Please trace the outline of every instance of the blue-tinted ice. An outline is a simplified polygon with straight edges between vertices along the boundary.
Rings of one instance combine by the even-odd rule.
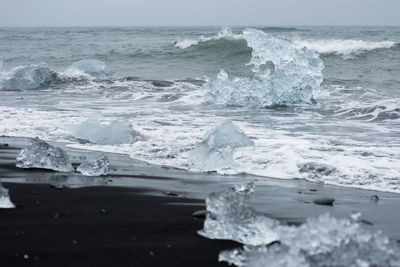
[[[19,154],[16,159],[16,166],[20,168],[41,168],[64,172],[68,172],[75,171],[68,156],[66,152],[61,149],[62,148],[55,147],[43,141],[36,137],[31,142],[29,146],[21,150]]]
[[[130,144],[143,139],[143,136],[139,132],[135,131],[129,123],[125,121],[118,120],[111,123],[107,125],[101,124],[100,121],[93,119],[88,119],[88,120],[74,127],[73,127],[72,131],[75,137],[89,141],[96,144],[105,145]]]
[[[229,190],[219,193],[212,193],[207,197],[206,202],[207,214],[203,229],[198,232],[202,236],[213,239],[227,239],[232,240],[246,244],[255,245],[267,244],[277,240],[279,238],[274,229],[279,226],[279,222],[265,216],[249,207],[246,201],[250,195],[243,192],[238,192],[233,188]]]
[[[107,175],[109,171],[109,162],[108,158],[104,155],[102,155],[102,156],[96,159],[91,160],[87,160],[78,166],[77,171],[81,173],[86,176],[94,176]]]
[[[222,69],[216,78],[210,80],[204,87],[206,91],[205,98],[210,102],[217,104],[262,107],[276,105],[289,105],[307,103],[311,103],[316,96],[318,90],[323,79],[322,71],[324,66],[322,61],[317,54],[305,48],[300,49],[291,42],[277,38],[260,30],[252,29],[246,29],[243,34],[248,46],[252,48],[252,57],[248,65],[252,66],[253,77],[249,78],[235,78],[229,79],[228,74]]]
[[[327,214],[321,215],[316,218],[310,218],[302,226],[287,226],[267,217],[251,208],[246,202],[248,195],[230,190],[219,193],[212,193],[206,200],[208,213],[203,228],[199,233],[203,236],[214,239],[228,239],[238,241],[245,245],[241,248],[221,252],[218,259],[239,266],[248,266],[252,267],[271,266],[370,266],[400,266],[400,253],[399,244],[390,240],[380,232],[370,232],[365,229],[357,222],[349,219],[338,219]]]
[[[51,69],[44,65],[30,65],[15,69],[9,78],[3,81],[1,85],[2,88],[19,90],[28,89],[33,89],[48,85],[56,78],[56,75]]]
[[[250,138],[246,136],[244,132],[230,121],[227,120],[221,123],[211,131],[207,132],[204,138],[189,155],[189,171],[210,171],[226,169],[232,166],[233,162],[233,153],[236,148],[250,146],[254,145],[254,142]]]

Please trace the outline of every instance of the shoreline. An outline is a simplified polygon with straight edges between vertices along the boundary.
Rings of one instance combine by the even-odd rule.
[[[218,253],[222,250],[239,247],[239,244],[231,241],[209,240],[198,235],[196,231],[202,229],[203,220],[191,218],[194,211],[205,209],[204,199],[211,193],[225,190],[235,184],[253,181],[257,185],[250,201],[251,206],[271,218],[277,219],[286,224],[301,224],[309,218],[328,213],[335,217],[349,218],[352,213],[361,212],[361,225],[372,231],[381,231],[392,240],[400,240],[400,215],[397,210],[400,205],[400,194],[382,192],[320,184],[299,180],[289,180],[267,179],[247,175],[225,176],[213,173],[209,174],[190,173],[183,170],[153,165],[132,159],[125,155],[108,153],[104,153],[110,160],[110,174],[102,177],[88,177],[76,172],[62,173],[41,169],[22,169],[15,167],[15,158],[21,147],[27,146],[28,138],[0,137],[0,180],[5,188],[9,189],[10,198],[17,207],[13,209],[0,209],[0,226],[3,230],[0,234],[2,242],[0,255],[11,266],[158,266],[163,265],[186,266],[228,266],[224,263],[218,263]],[[81,161],[80,157],[100,153],[63,147],[68,153],[75,166]],[[316,205],[313,200],[326,197],[335,198],[333,206]],[[126,237],[131,236],[143,242],[135,242]],[[166,247],[175,240],[176,246]],[[24,259],[25,253],[30,258]]]

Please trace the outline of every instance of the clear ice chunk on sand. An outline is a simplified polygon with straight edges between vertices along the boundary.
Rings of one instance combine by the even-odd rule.
[[[236,192],[233,188],[220,193],[213,193],[208,196],[206,200],[207,212],[206,218],[203,229],[197,232],[203,236],[212,239],[224,239],[233,240],[242,243],[253,245],[267,244],[277,240],[278,236],[275,232],[275,228],[279,225],[278,221],[269,218],[251,208],[247,203],[248,195],[246,194]]]
[[[27,66],[21,67],[15,69],[11,77],[3,82],[2,87],[8,89],[13,89],[17,90],[30,89],[40,88],[40,87],[49,85],[56,77],[56,75],[51,69],[46,66],[42,65],[31,65]]]
[[[206,133],[204,138],[189,155],[189,171],[212,171],[226,169],[232,166],[233,162],[233,153],[236,148],[250,146],[254,145],[254,142],[250,138],[246,136],[244,132],[230,121],[226,120],[219,124],[212,130]]]
[[[31,142],[29,146],[21,150],[19,154],[16,159],[16,166],[20,168],[41,168],[64,172],[68,172],[75,171],[68,156],[66,152],[61,149],[62,148],[55,147],[43,141],[36,137]]]
[[[109,171],[109,162],[108,158],[104,155],[102,155],[102,156],[96,159],[88,160],[84,161],[83,163],[78,166],[77,171],[81,173],[86,176],[94,176],[107,175]]]
[[[272,219],[253,209],[247,203],[249,195],[238,193],[232,189],[219,193],[213,193],[206,199],[207,215],[203,230],[199,231],[200,235],[213,239],[227,239],[241,242],[244,247],[221,252],[218,259],[239,266],[257,267],[266,266],[380,266],[400,266],[400,251],[399,244],[383,235],[380,231],[370,232],[355,221],[343,218],[335,218],[326,213],[315,218],[310,218],[303,224],[299,226],[289,226]]]
[[[108,125],[101,124],[100,121],[93,119],[89,119],[72,128],[72,131],[75,137],[86,140],[96,144],[105,145],[129,144],[144,139],[142,135],[138,132],[133,129],[131,125],[127,122],[118,120],[112,122]]]
[[[11,201],[8,191],[8,189],[4,188],[0,182],[0,208],[15,208],[15,206]]]

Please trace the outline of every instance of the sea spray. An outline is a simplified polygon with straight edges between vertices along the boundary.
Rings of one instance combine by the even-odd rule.
[[[323,79],[322,71],[324,66],[322,61],[317,54],[304,48],[299,49],[291,42],[277,38],[271,35],[255,29],[246,29],[243,34],[248,46],[253,48],[251,61],[247,65],[252,66],[253,77],[249,78],[229,78],[227,73],[223,70],[214,78],[204,85],[206,101],[218,104],[244,106],[262,107],[274,105],[290,105],[308,103],[312,103],[317,94],[321,83]]]

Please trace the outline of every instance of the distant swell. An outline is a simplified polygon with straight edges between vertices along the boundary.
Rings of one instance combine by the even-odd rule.
[[[232,41],[239,40],[244,38],[242,34],[234,34],[230,28],[223,28],[220,32],[215,35],[207,36],[200,36],[196,38],[179,40],[175,42],[174,46],[178,48],[184,49],[201,44],[202,43],[224,39]]]
[[[353,56],[356,56],[367,51],[379,49],[389,49],[397,46],[397,43],[389,40],[385,41],[371,41],[348,39],[291,39],[290,41],[296,44],[300,48],[305,47],[310,50],[324,55],[328,55],[332,54],[342,56],[346,58]],[[200,36],[196,38],[190,38],[178,40],[174,43],[174,46],[181,49],[186,49],[196,47],[201,48],[207,45],[214,48],[215,50],[224,49],[231,49],[234,43],[244,47],[246,45],[243,34],[233,33],[230,28],[223,28],[221,31],[214,35],[206,36]],[[285,31],[297,31],[293,28],[264,28],[263,31],[273,33]]]

